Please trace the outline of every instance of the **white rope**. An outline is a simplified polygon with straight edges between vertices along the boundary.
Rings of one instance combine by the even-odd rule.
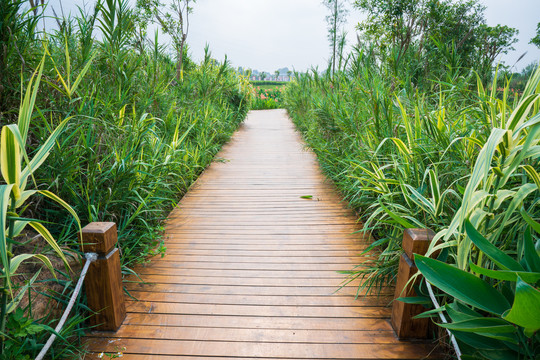
[[[85,253],[86,262],[82,270],[78,281],[68,305],[55,329],[55,333],[51,334],[47,342],[38,355],[34,360],[42,360],[56,338],[56,334],[60,332],[71,310],[80,291],[85,277],[89,267],[91,263],[97,260],[98,256],[96,253]]]
[[[461,352],[456,340],[454,336],[450,331],[451,330],[447,329],[446,330],[450,337],[451,342],[454,348],[458,360],[461,360]],[[429,294],[432,302],[436,309],[440,308],[440,306],[437,301],[433,292],[433,290],[430,283],[426,280],[426,283]],[[446,318],[442,311],[438,312],[440,318],[442,322],[446,324],[447,322]]]

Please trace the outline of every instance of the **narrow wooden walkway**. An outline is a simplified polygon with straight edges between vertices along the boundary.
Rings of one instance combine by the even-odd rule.
[[[123,352],[123,359],[319,359],[420,359],[429,355],[431,347],[425,344],[402,343],[397,340],[389,323],[391,293],[378,298],[371,296],[354,299],[357,284],[352,284],[335,293],[345,278],[337,270],[348,270],[363,261],[359,255],[366,245],[361,236],[353,233],[359,229],[354,216],[343,204],[331,185],[321,173],[314,155],[304,149],[300,138],[283,110],[251,112],[246,121],[169,217],[166,232],[167,255],[138,270],[146,284],[128,283],[127,288],[139,301],[128,300],[128,315],[121,329],[116,334],[94,333],[88,343],[91,350],[98,352]]]

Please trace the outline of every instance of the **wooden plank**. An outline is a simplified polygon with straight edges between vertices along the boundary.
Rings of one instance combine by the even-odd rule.
[[[153,302],[184,303],[201,304],[226,304],[230,305],[234,304],[276,306],[330,306],[337,307],[346,306],[351,307],[356,306],[360,307],[365,306],[388,306],[393,299],[392,295],[372,296],[364,296],[360,297],[356,300],[349,296],[339,295],[315,296],[285,296],[269,295],[265,296],[253,295],[241,295],[199,294],[164,293],[141,291],[130,291],[130,295],[139,301]]]
[[[282,278],[309,279],[315,277],[319,278],[336,279],[343,280],[343,275],[335,271],[315,270],[299,270],[292,273],[285,270],[239,270],[221,269],[217,270],[209,269],[179,269],[171,268],[165,269],[151,266],[153,267],[140,267],[133,269],[140,275],[164,275],[180,277],[184,277],[201,276],[206,278],[213,277],[257,278]]]
[[[390,323],[387,319],[362,317],[363,318],[328,318],[306,317],[302,318],[294,317],[233,316],[213,315],[194,315],[160,314],[128,313],[124,325],[148,325],[166,327],[170,326],[189,327],[205,327],[247,329],[271,329],[316,330],[347,330],[353,331],[360,330],[392,330]]]
[[[187,263],[183,262],[166,261],[158,255],[154,258],[156,262],[152,263],[152,268],[167,269],[205,269],[218,270],[222,269],[227,270],[272,270],[293,271],[298,268],[298,264],[287,263],[283,264],[275,263],[241,263],[219,262],[206,262],[202,263],[192,262]],[[356,264],[353,265],[348,263],[346,264],[302,264],[302,270],[310,270],[314,271],[318,269],[324,270],[341,271],[351,270]],[[158,263],[158,259],[161,259]]]
[[[223,285],[191,284],[163,284],[141,283],[126,283],[125,288],[130,291],[133,290],[172,293],[203,294],[210,294],[253,295],[274,295],[297,296],[320,296],[331,295],[335,293],[342,295],[357,296],[357,287],[351,286],[347,286],[339,289],[335,286],[302,287],[298,286],[284,286],[280,287],[276,286],[245,286]],[[382,291],[383,295],[388,293],[393,294],[392,290]]]
[[[405,359],[431,358],[432,346],[425,344],[416,344],[412,346],[408,344],[395,343],[391,344],[325,344],[241,342],[202,341],[147,339],[124,339],[113,341],[106,338],[99,338],[89,342],[89,349],[93,351],[107,351],[116,352],[119,346],[124,349],[123,353],[173,355],[181,351],[182,355],[212,357],[226,354],[230,357],[240,357],[257,358],[271,355],[275,358],[324,359]]]
[[[209,358],[205,356],[181,356],[169,355],[133,354],[126,353],[121,356],[123,360],[186,360],[206,360]],[[211,360],[253,360],[253,358],[239,357],[212,357]],[[91,353],[86,359],[92,360],[97,359],[102,359],[99,353]],[[276,358],[258,357],[257,356],[256,360],[276,360]],[[299,360],[299,358],[286,357],[288,358],[283,358],[283,360]],[[360,357],[356,357],[350,360],[367,360],[366,358]],[[416,359],[415,357],[410,359]],[[404,358],[403,358],[405,360],[409,360]]]
[[[135,313],[158,314],[214,315],[237,316],[291,317],[296,317],[300,318],[304,317],[337,318],[355,318],[359,317],[370,318],[386,318],[390,316],[391,312],[390,308],[378,306],[346,307],[289,306],[263,305],[233,305],[207,304],[203,305],[199,304],[156,302],[132,301],[128,301],[125,306],[129,312]]]
[[[274,277],[266,278],[256,277],[252,278],[246,277],[217,277],[195,276],[188,276],[180,277],[175,275],[163,274],[156,275],[149,274],[144,277],[144,281],[148,283],[165,284],[192,284],[246,286],[285,287],[283,286],[294,287],[333,287],[338,288],[344,282],[343,278],[304,278]],[[359,284],[359,280],[354,280],[346,286],[356,288]],[[137,281],[137,277],[133,276],[130,281]]]
[[[304,249],[290,250],[283,249],[265,250],[257,250],[219,249],[179,249],[169,248],[167,252],[168,255],[179,255],[210,256],[234,256],[257,257],[282,257],[287,255],[297,257],[330,257],[334,258],[345,257],[353,257],[359,254],[361,251],[360,249],[352,250],[342,249],[344,250],[308,250]]]
[[[328,264],[332,263],[339,264],[358,264],[371,258],[367,256],[348,257],[344,256],[340,257],[316,256],[305,257],[301,256],[285,256],[281,257],[277,256],[247,256],[207,255],[203,256],[193,255],[176,255],[173,254],[164,256],[163,261],[178,262],[226,262],[228,261],[238,263],[276,263],[299,264]]]
[[[239,244],[227,242],[228,243],[222,242],[206,243],[197,241],[199,242],[173,242],[167,243],[167,249],[169,254],[172,251],[177,251],[181,253],[188,250],[234,250],[257,251],[273,251],[277,249],[279,251],[303,251],[308,249],[312,251],[321,251],[325,252],[330,251],[341,250],[354,251],[356,254],[361,248],[357,245],[348,243],[330,244],[312,244],[308,243],[298,244],[291,244],[287,242],[275,243],[271,244],[255,242],[256,241]]]
[[[354,344],[382,344],[395,343],[395,334],[391,331],[376,331],[344,330],[340,331],[334,330],[319,330],[313,329],[307,330],[285,329],[238,329],[205,327],[167,327],[159,328],[155,326],[135,325],[126,325],[112,337],[110,332],[95,332],[90,334],[91,337],[125,338],[140,339],[146,339],[151,338],[173,340],[214,341],[252,342],[271,343],[331,343]]]

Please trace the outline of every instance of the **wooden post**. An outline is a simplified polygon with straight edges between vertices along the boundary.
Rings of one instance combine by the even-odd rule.
[[[414,253],[422,255],[426,253],[435,233],[429,229],[407,229],[404,233],[402,246],[405,252],[400,259],[398,274],[394,298],[416,296],[413,286],[415,284],[409,284],[408,289],[404,291],[405,286],[411,277],[418,271],[414,263]],[[415,316],[425,311],[423,306],[416,304],[407,304],[400,301],[394,301],[393,304],[391,322],[393,328],[400,339],[409,339],[414,338],[418,339],[427,338],[428,335],[429,319],[411,319]],[[417,285],[418,279],[415,283]]]
[[[94,252],[98,254],[98,259],[90,265],[85,282],[85,287],[89,308],[96,313],[90,317],[90,324],[94,326],[96,330],[103,330],[116,331],[121,325],[126,316],[126,310],[123,293],[119,250],[115,246],[117,242],[117,231],[116,224],[111,222],[94,222],[89,224],[82,229],[82,252]]]

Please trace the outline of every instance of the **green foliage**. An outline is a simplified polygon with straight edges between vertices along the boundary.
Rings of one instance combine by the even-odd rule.
[[[282,88],[277,86],[275,87],[261,87],[257,86],[254,90],[254,99],[251,105],[252,110],[275,109],[282,107]]]
[[[16,106],[18,99],[13,95],[19,92],[17,85],[21,67],[27,67],[27,62],[36,60],[33,44],[36,40],[36,28],[41,15],[37,14],[37,9],[25,10],[26,1],[22,0],[6,0],[0,2],[0,114],[5,113],[10,110],[11,106]]]
[[[530,41],[529,43],[533,44],[540,48],[540,23],[538,23],[537,27],[536,34]]]
[[[537,148],[540,143],[540,68],[530,78],[521,97],[512,111],[497,107],[491,109],[493,130],[481,148],[464,191],[462,202],[448,226],[439,231],[432,242],[428,255],[432,254],[436,249],[450,249],[455,265],[448,265],[433,259],[417,256],[417,266],[426,280],[439,288],[447,298],[446,304],[458,301],[468,304],[474,309],[485,311],[492,314],[480,313],[466,323],[456,318],[456,312],[447,311],[453,322],[443,326],[458,334],[457,339],[472,347],[466,351],[478,358],[491,359],[492,342],[472,345],[468,335],[459,332],[473,333],[476,338],[487,337],[501,343],[497,347],[504,350],[504,358],[521,358],[534,359],[540,347],[540,336],[536,334],[540,327],[540,318],[537,310],[540,306],[540,293],[538,286],[540,279],[540,257],[536,249],[540,240],[534,241],[530,227],[540,231],[540,224],[534,220],[538,215],[540,177],[536,170],[538,166]],[[470,324],[484,324],[487,320],[493,324],[485,327]]]
[[[497,56],[510,50],[516,41],[517,29],[499,25],[492,27],[486,25],[483,13],[485,8],[476,0],[445,1],[427,0],[418,1],[414,0],[385,1],[371,0],[357,0],[354,5],[367,14],[367,19],[359,24],[358,28],[362,33],[361,37],[364,42],[376,44],[379,55],[379,61],[383,61],[387,66],[387,71],[398,81],[405,77],[411,79],[415,85],[422,87],[426,85],[425,80],[442,77],[447,71],[447,64],[454,71],[461,67],[476,70],[484,82],[488,81],[492,71],[492,65]]]
[[[57,202],[74,216],[75,220],[79,223],[78,217],[70,206],[50,191],[42,190],[26,190],[30,176],[34,181],[34,185],[38,188],[34,178],[34,174],[48,157],[53,145],[64,128],[69,118],[62,121],[40,148],[36,149],[35,154],[31,160],[25,150],[32,116],[44,65],[44,58],[30,80],[19,110],[18,123],[2,126],[0,146],[0,160],[2,177],[5,184],[0,186],[0,248],[2,292],[0,296],[0,333],[5,335],[7,315],[15,311],[27,287],[23,287],[17,296],[13,296],[13,290],[12,277],[16,275],[19,267],[23,262],[32,259],[39,260],[54,273],[54,269],[48,257],[43,254],[13,254],[13,247],[16,242],[15,238],[29,225],[43,237],[54,251],[66,262],[65,256],[50,232],[37,220],[21,217],[17,210],[27,203],[30,197],[36,193],[40,193]],[[4,353],[6,346],[10,346],[2,336],[0,347],[0,356]],[[20,328],[17,334],[13,334],[14,338],[22,337]],[[33,325],[23,327],[27,332],[33,329]],[[22,160],[25,160],[26,165],[23,169]],[[36,275],[31,282],[35,281]]]

